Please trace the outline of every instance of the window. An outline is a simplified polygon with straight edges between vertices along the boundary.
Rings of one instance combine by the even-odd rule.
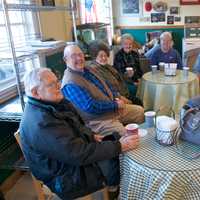
[[[28,70],[38,64],[39,60],[37,56],[30,56],[31,54],[30,50],[28,47],[28,42],[33,39],[35,39],[39,37],[37,25],[38,24],[37,19],[36,12],[26,11],[21,10],[23,9],[14,10],[8,9],[8,13],[13,42],[14,46],[14,50],[16,53],[17,60],[20,77],[22,78],[26,70]],[[13,61],[12,56],[12,51],[10,47],[10,42],[8,33],[6,27],[6,20],[3,12],[1,8],[0,13],[0,103],[12,97],[17,93],[15,73]],[[12,3],[16,4],[22,1],[16,0],[7,0],[7,3]],[[32,3],[32,0],[27,0],[22,2]],[[0,5],[1,7],[1,2]]]

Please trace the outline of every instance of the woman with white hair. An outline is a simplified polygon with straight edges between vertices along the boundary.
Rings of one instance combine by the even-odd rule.
[[[121,75],[123,75],[124,78],[129,89],[130,93],[136,95],[137,90],[137,86],[138,82],[141,77],[143,73],[140,67],[139,58],[138,52],[134,50],[133,45],[134,41],[133,37],[129,34],[123,34],[121,38],[121,44],[122,48],[116,53],[114,60],[114,66]],[[126,69],[127,67],[132,68],[132,74],[128,73],[126,73]]]
[[[160,47],[153,52],[150,61],[152,66],[153,65],[159,65],[159,62],[172,63],[177,63],[177,68],[180,69],[182,68],[182,64],[181,57],[177,50],[176,51],[173,47],[173,41],[172,36],[170,32],[163,32],[160,36]]]

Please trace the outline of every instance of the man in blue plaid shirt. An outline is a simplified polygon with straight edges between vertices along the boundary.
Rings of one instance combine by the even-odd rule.
[[[86,123],[86,125],[92,129],[93,131],[98,132],[104,135],[110,134],[114,131],[118,131],[122,136],[126,132],[123,124],[134,123],[142,123],[144,119],[144,109],[140,106],[129,104],[119,95],[118,91],[114,91],[114,90],[109,83],[109,80],[106,82],[100,77],[90,68],[85,67],[85,63],[84,54],[78,46],[74,45],[70,45],[65,48],[64,53],[64,59],[66,63],[67,67],[62,82],[62,91],[64,95],[76,108]]]

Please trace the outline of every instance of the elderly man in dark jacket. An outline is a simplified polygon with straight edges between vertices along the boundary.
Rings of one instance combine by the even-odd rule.
[[[25,77],[25,88],[28,99],[20,126],[20,133],[23,152],[33,174],[36,178],[42,181],[55,193],[61,198],[65,200],[80,197],[95,191],[106,185],[112,187],[119,185],[119,170],[118,155],[123,152],[136,148],[138,145],[138,136],[132,136],[122,137],[114,141],[104,141],[104,137],[94,133],[84,125],[82,120],[70,103],[63,99],[60,89],[60,85],[55,75],[48,68],[39,68],[32,71]]]

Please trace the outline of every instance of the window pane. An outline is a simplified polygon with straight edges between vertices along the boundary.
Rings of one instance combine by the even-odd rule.
[[[7,12],[9,13],[9,19],[11,24],[16,23],[23,23],[22,16],[21,17],[21,12],[17,11],[11,11]]]
[[[22,57],[22,55],[29,55],[29,50],[27,43],[36,36],[35,29],[38,25],[37,17],[33,17],[37,14],[35,12],[27,11],[23,11],[17,10],[19,11],[9,11],[8,14],[9,14],[10,26],[12,34],[12,39],[14,43],[14,50],[16,54],[17,58],[17,64],[20,74],[21,79],[26,71],[29,70],[37,63],[37,67],[40,67],[38,56],[30,57]],[[12,58],[12,52],[10,48],[9,37],[7,30],[5,26],[5,19],[2,11],[0,11],[0,96],[2,91],[7,91],[7,88],[12,86],[12,85],[16,84],[16,79],[14,66]],[[7,0],[6,3],[33,3],[33,0]],[[1,5],[1,0],[0,3]]]

